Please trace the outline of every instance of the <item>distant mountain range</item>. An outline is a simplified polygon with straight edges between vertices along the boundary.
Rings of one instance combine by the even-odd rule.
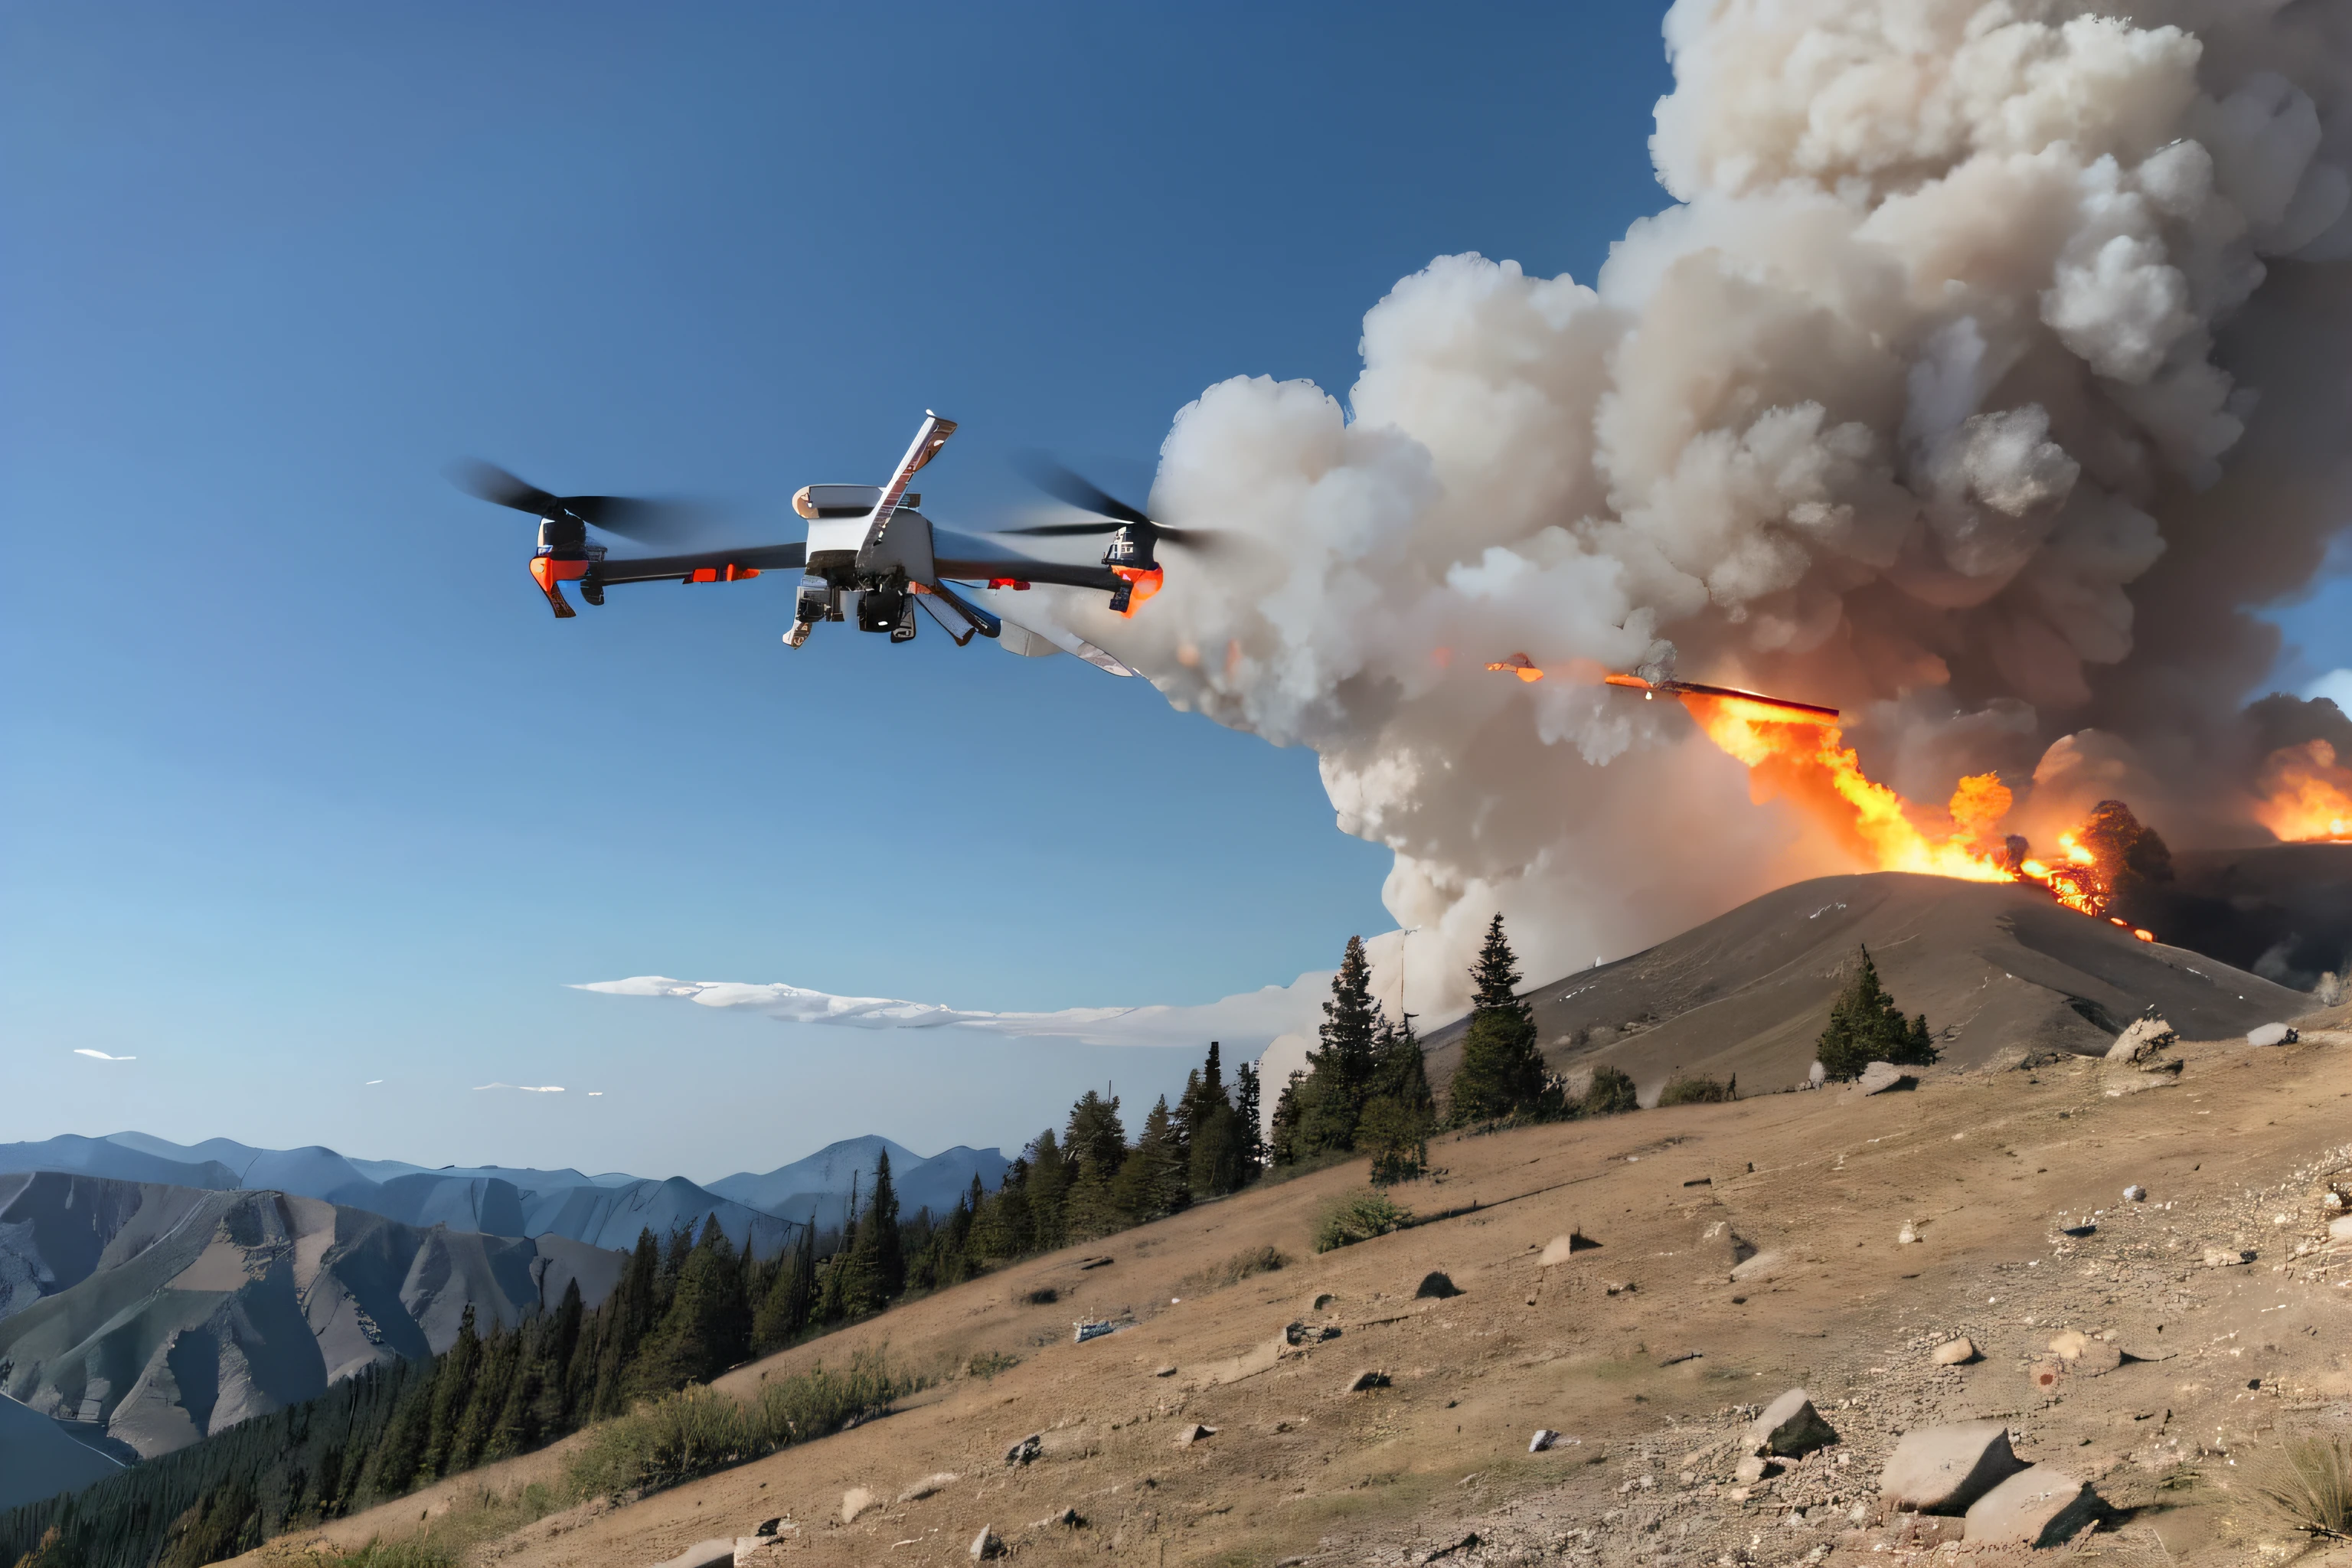
[[[713,1217],[735,1245],[769,1258],[789,1244],[796,1226],[814,1221],[821,1229],[843,1223],[852,1190],[870,1194],[878,1153],[888,1151],[902,1213],[947,1212],[977,1175],[992,1189],[1009,1163],[1000,1151],[957,1147],[928,1159],[877,1135],[847,1139],[763,1175],[741,1172],[705,1188],[680,1177],[656,1180],[625,1173],[489,1166],[427,1168],[400,1161],[353,1160],[321,1145],[291,1150],[259,1149],[223,1138],[184,1146],[143,1132],[127,1131],[97,1138],[70,1135],[0,1146],[0,1173],[53,1171],[211,1191],[274,1191],[366,1211],[404,1224],[506,1237],[557,1236],[604,1248],[627,1250],[645,1228],[660,1237],[677,1227],[697,1232]]]
[[[626,1257],[556,1235],[504,1237],[403,1224],[373,1213],[277,1191],[208,1190],[52,1171],[0,1177],[0,1391],[20,1406],[0,1408],[0,1452],[47,1477],[92,1469],[25,1415],[47,1418],[81,1447],[121,1462],[177,1449],[249,1417],[310,1398],[369,1366],[437,1353],[454,1342],[468,1307],[483,1330],[511,1325],[555,1302],[575,1280],[587,1305],[601,1303],[620,1277]],[[19,1484],[0,1466],[0,1507]]]

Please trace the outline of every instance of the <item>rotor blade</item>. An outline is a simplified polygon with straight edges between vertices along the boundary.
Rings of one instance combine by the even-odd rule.
[[[1143,512],[1119,500],[1079,475],[1039,453],[1030,453],[1016,458],[1016,466],[1038,489],[1073,507],[1129,523],[1150,521]]]
[[[646,542],[675,541],[695,533],[709,520],[702,510],[684,503],[655,501],[632,498],[602,496],[560,497],[559,504],[590,524],[610,533]]]
[[[477,459],[467,459],[453,465],[447,474],[454,484],[479,499],[542,518],[562,510],[561,500],[495,465]]]
[[[1204,552],[1214,552],[1227,548],[1236,537],[1231,531],[1191,528],[1180,529],[1161,525],[1157,528],[1160,542]]]
[[[1058,524],[992,531],[1007,535],[1051,536],[1101,535],[1114,532],[1128,524],[1112,520],[1097,522]]]

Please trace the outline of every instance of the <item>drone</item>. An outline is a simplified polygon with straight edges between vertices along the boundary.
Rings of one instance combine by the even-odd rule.
[[[1082,477],[1040,458],[1026,465],[1038,486],[1090,520],[1007,530],[984,539],[935,529],[908,482],[940,453],[958,424],[928,411],[913,441],[884,485],[811,484],[793,495],[793,509],[809,523],[806,540],[647,555],[614,555],[589,531],[654,545],[677,541],[694,528],[698,513],[677,504],[608,496],[556,496],[488,463],[464,464],[453,477],[478,499],[539,517],[538,546],[529,571],[558,619],[577,616],[562,589],[569,582],[591,605],[603,605],[607,588],[638,583],[711,584],[747,581],[771,571],[802,572],[787,647],[800,647],[820,624],[854,621],[858,630],[904,644],[916,638],[918,605],[961,647],[982,636],[1028,658],[1068,652],[1117,677],[1137,673],[1110,654],[1034,611],[1018,621],[1003,612],[1002,596],[1042,583],[1105,592],[1111,611],[1129,617],[1165,581],[1157,546],[1209,548],[1216,531],[1171,527],[1107,493]],[[1003,536],[1107,536],[1109,543],[1097,565],[1041,560],[1001,542]]]

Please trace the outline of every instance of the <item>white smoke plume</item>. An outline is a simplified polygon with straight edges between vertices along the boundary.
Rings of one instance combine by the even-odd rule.
[[[2309,581],[2346,507],[2352,250],[2352,5],[2249,0],[2109,6],[1969,0],[1680,0],[1664,26],[1677,86],[1658,106],[1653,158],[1675,205],[1633,226],[1590,285],[1470,255],[1438,258],[1370,310],[1348,407],[1309,383],[1235,378],[1181,412],[1162,448],[1153,515],[1243,532],[1249,545],[1214,556],[1171,552],[1166,589],[1131,623],[1082,612],[1079,627],[1148,674],[1172,702],[1277,742],[1313,746],[1341,827],[1395,850],[1384,900],[1412,941],[1408,984],[1434,1012],[1460,997],[1464,964],[1490,913],[1507,915],[1531,980],[1628,952],[1792,877],[1863,868],[1837,837],[1784,805],[1751,802],[1747,776],[1673,705],[1562,676],[1672,658],[1676,673],[1841,705],[1866,769],[1916,801],[1941,802],[1962,773],[1997,767],[2025,798],[2036,775],[2122,791],[2168,835],[2208,839],[2244,823],[2242,706],[2276,652],[2275,634],[2246,612]],[[1556,676],[1530,686],[1482,668],[1521,649]]]

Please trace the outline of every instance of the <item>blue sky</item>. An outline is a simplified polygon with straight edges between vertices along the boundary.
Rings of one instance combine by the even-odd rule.
[[[549,618],[524,573],[531,523],[457,495],[439,475],[454,457],[485,455],[558,490],[700,494],[730,504],[751,537],[798,537],[786,498],[809,480],[878,481],[928,405],[963,423],[921,489],[943,522],[987,522],[1020,501],[1007,456],[1044,446],[1141,486],[1171,415],[1207,384],[1238,373],[1351,382],[1360,315],[1403,273],[1463,249],[1588,277],[1631,219],[1662,205],[1645,152],[1651,104],[1669,86],[1654,6],[65,6],[0,10],[0,513],[12,568],[1,587],[0,1140],[121,1128],[406,1158],[721,1174],[870,1130],[917,1146],[1020,1141],[1096,1080],[1146,1098],[1180,1081],[1189,1056],[949,1033],[863,1034],[565,989],[628,974],[757,980],[1003,1010],[1211,1000],[1329,965],[1348,933],[1381,931],[1386,853],[1337,833],[1311,758],[1170,711],[1149,688],[1062,660],[832,635],[788,654],[789,575],[739,587],[637,587],[568,624]],[[2341,585],[2287,615],[2297,684],[2352,660]],[[489,1081],[567,1085],[564,1096],[473,1090]]]

